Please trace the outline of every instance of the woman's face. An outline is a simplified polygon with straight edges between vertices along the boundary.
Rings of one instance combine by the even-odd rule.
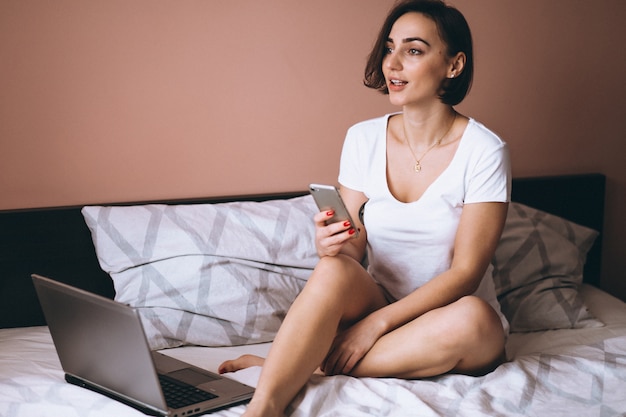
[[[386,47],[386,55],[383,60],[383,71],[389,92],[389,98],[392,104],[400,106],[423,105],[432,105],[435,100],[440,103],[439,97],[443,81],[450,76],[453,66],[453,59],[447,55],[447,46],[440,37],[436,23],[421,13],[411,12],[400,17],[392,27]]]

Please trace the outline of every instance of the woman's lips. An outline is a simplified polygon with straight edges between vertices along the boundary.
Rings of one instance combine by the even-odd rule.
[[[398,91],[403,89],[408,83],[408,82],[402,80],[396,79],[390,79],[388,83],[388,88],[389,90]]]

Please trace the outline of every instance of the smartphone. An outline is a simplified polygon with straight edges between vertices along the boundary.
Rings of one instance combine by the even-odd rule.
[[[310,184],[309,189],[320,211],[334,210],[334,214],[332,218],[327,221],[327,223],[344,222],[349,221],[355,231],[355,238],[359,233],[357,226],[353,221],[344,203],[338,190],[335,186],[318,184]]]

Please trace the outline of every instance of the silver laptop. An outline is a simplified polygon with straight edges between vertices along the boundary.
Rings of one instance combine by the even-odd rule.
[[[136,408],[147,414],[178,417],[195,415],[231,406],[248,401],[252,396],[254,389],[246,385],[162,354],[150,350],[137,309],[38,275],[32,275],[33,281],[67,381],[103,394]],[[170,391],[179,391],[170,398]]]

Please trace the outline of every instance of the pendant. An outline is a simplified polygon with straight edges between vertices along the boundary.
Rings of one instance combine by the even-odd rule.
[[[416,161],[415,165],[414,166],[414,170],[416,173],[420,173],[421,171],[421,165],[419,161]]]

